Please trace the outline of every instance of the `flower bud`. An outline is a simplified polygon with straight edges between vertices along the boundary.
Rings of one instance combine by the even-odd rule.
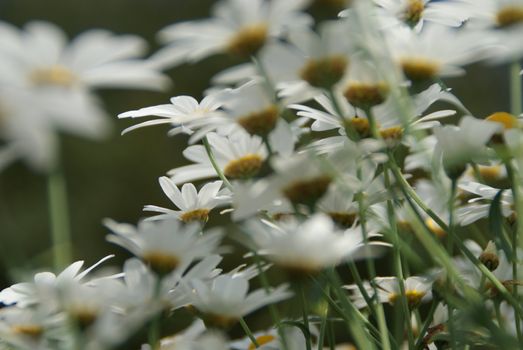
[[[496,247],[493,241],[489,241],[486,247],[479,257],[480,262],[484,264],[490,271],[492,271],[496,270],[499,264],[499,258],[497,254]]]

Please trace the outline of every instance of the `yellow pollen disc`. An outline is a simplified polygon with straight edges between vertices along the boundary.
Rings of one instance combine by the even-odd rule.
[[[421,19],[425,8],[425,5],[423,0],[409,0],[406,7],[404,11],[404,18],[405,22],[411,26],[415,26]]]
[[[375,83],[351,82],[348,86],[344,93],[345,98],[353,105],[357,107],[368,108],[383,103],[385,100],[389,90],[387,84],[382,82]]]
[[[297,204],[313,204],[323,196],[327,190],[332,180],[329,176],[324,175],[316,177],[297,181],[290,184],[283,189],[283,193],[292,203]]]
[[[265,23],[259,23],[246,26],[240,29],[230,40],[227,46],[228,52],[241,57],[249,57],[255,54],[258,50],[262,48],[267,40],[268,28]]]
[[[70,87],[77,80],[75,75],[67,68],[59,65],[55,65],[47,68],[42,68],[34,70],[30,75],[30,80],[36,85],[50,85],[66,87]]]
[[[416,81],[428,80],[434,78],[438,73],[440,68],[439,63],[433,60],[426,58],[420,57],[415,58],[403,58],[400,63],[403,71],[406,77],[411,80]]]
[[[204,318],[206,324],[214,326],[214,327],[226,329],[229,328],[235,324],[238,320],[238,319],[233,317],[220,315],[210,314],[206,314],[205,313]]]
[[[329,212],[327,213],[336,224],[342,227],[347,228],[352,227],[357,218],[357,214],[356,213],[344,212]]]
[[[505,130],[510,129],[517,128],[518,126],[518,119],[514,116],[511,114],[504,112],[496,112],[487,117],[485,120],[493,122],[496,122],[501,124]]]
[[[486,182],[494,182],[498,180],[503,177],[502,168],[499,164],[494,166],[479,166],[479,172],[481,176],[482,179]]]
[[[517,24],[523,23],[523,6],[511,5],[512,6],[507,6],[501,9],[496,15],[496,22],[499,27],[506,27],[511,26]]]
[[[354,117],[354,118],[347,120],[345,120],[345,123],[348,124],[347,127],[352,127],[358,134],[361,138],[369,137],[370,133],[370,126],[368,120],[364,118]]]
[[[446,231],[441,228],[432,218],[427,218],[425,221],[425,223],[432,233],[436,235],[438,238],[442,238],[446,236]]]
[[[142,256],[142,260],[148,264],[152,270],[159,274],[167,274],[171,272],[177,268],[180,263],[179,259],[175,256],[167,254],[163,252],[148,252]]]
[[[310,59],[302,68],[300,72],[301,78],[313,86],[326,88],[330,88],[342,78],[347,66],[347,61],[345,57],[341,56],[332,56],[319,59]]]
[[[399,230],[407,232],[412,232],[412,226],[408,221],[402,220],[398,220],[397,222],[397,226]]]
[[[254,176],[258,173],[262,166],[263,161],[260,155],[254,154],[249,154],[242,157],[231,161],[225,166],[224,171],[224,175],[229,178],[234,179],[245,179],[250,178]]]
[[[256,341],[260,347],[261,346],[267,344],[276,339],[273,335],[267,334],[268,335],[263,335],[256,337]],[[248,350],[252,350],[256,349],[256,348],[255,344],[251,343],[248,348]]]
[[[68,312],[82,330],[83,329],[90,327],[96,320],[98,316],[98,310],[95,309],[88,306],[81,306],[77,305]]]
[[[206,222],[207,222],[210,210],[206,209],[198,209],[190,211],[184,213],[180,216],[180,220],[181,220],[186,223],[195,221]]]
[[[425,295],[426,294],[425,292],[421,292],[417,290],[406,290],[405,292],[405,296],[407,300],[409,307],[414,308],[418,306]],[[391,293],[388,299],[390,304],[393,305],[400,297],[400,295],[395,293]]]
[[[379,132],[382,138],[386,141],[400,141],[403,135],[403,130],[402,128],[398,126],[388,128],[379,130]]]
[[[40,337],[43,333],[43,327],[39,325],[33,324],[19,324],[11,327],[11,330],[13,333],[28,336],[33,338],[37,338]]]
[[[250,134],[253,135],[265,136],[271,132],[276,125],[278,117],[278,107],[272,105],[259,112],[255,112],[245,116],[238,118],[237,122]]]

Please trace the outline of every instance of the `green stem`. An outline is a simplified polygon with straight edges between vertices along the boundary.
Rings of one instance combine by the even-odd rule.
[[[248,326],[243,317],[239,319],[239,322],[246,335],[247,335],[256,348],[259,348],[260,346],[258,343],[256,338]]]
[[[277,328],[278,334],[281,340],[283,350],[288,350],[288,345],[284,330],[280,321],[281,319],[277,307],[272,303],[268,305],[270,314],[274,324]],[[271,288],[267,277],[265,271],[262,266],[260,257],[257,253],[253,251],[255,262],[258,269],[260,282],[266,293],[270,292]]]
[[[309,332],[310,332],[309,319],[309,314],[306,295],[306,291],[305,288],[304,283],[300,283],[300,299],[302,312],[303,322],[305,329]],[[307,350],[311,350],[311,341],[310,336],[305,335],[306,339],[306,348]]]
[[[341,107],[339,104],[333,89],[331,89],[327,91],[329,98],[331,101],[336,112],[342,123],[343,124],[348,138],[353,141],[357,141],[359,140],[359,136],[355,129],[353,127],[350,122],[345,123],[345,117]]]
[[[511,112],[515,117],[519,116],[522,112],[522,100],[523,96],[522,87],[522,78],[520,74],[521,69],[521,65],[518,61],[511,63],[510,72],[510,76],[511,86],[510,90],[511,104]]]
[[[49,210],[54,266],[56,270],[62,269],[72,262],[72,256],[71,247],[72,249],[71,239],[69,213],[66,184],[65,178],[61,167],[57,166],[54,170],[49,173],[47,178],[48,192]]]
[[[318,350],[323,350],[324,344],[325,334],[327,326],[327,322],[329,313],[329,304],[327,303],[322,311],[321,317],[320,330],[320,331],[318,339]],[[325,291],[326,295],[329,295],[330,291],[329,287],[327,287]]]
[[[211,147],[206,136],[203,139],[203,143],[208,156],[211,163],[218,176],[229,190],[233,191],[233,187],[232,186],[218,165],[215,158]]]
[[[512,260],[512,270],[513,280],[518,281],[518,234],[521,234],[520,228],[523,226],[518,219],[516,222],[516,228],[509,231],[511,232]],[[513,202],[516,203],[516,211],[518,215],[521,211],[518,209],[522,209],[520,205],[520,197],[518,191],[518,185],[514,167],[512,165],[510,159],[505,162],[507,173],[512,185]],[[516,313],[515,321],[517,337],[520,345],[523,345],[523,335],[521,329],[521,320]],[[516,282],[512,288],[512,294],[515,299],[519,300],[518,286]]]
[[[161,313],[158,313],[153,319],[149,327],[148,332],[148,341],[151,348],[151,350],[159,350],[160,348],[160,338],[161,334],[160,330],[161,322]]]
[[[401,258],[399,235],[397,229],[397,225],[393,206],[392,199],[387,199],[387,214],[390,228],[392,232],[393,242],[393,256],[396,273],[401,295],[401,305],[405,318],[405,325],[407,332],[409,350],[414,349],[414,337],[410,321],[411,312],[408,306],[408,301],[406,295],[403,270]],[[389,176],[388,169],[384,169],[384,175],[385,185],[392,193],[391,182]]]
[[[415,345],[415,349],[417,349],[421,350],[422,349],[424,337],[432,321],[433,317],[433,316],[438,305],[438,301],[433,301],[424,322],[419,334],[419,337]]]
[[[382,345],[382,349],[386,350],[390,350],[391,348],[388,329],[382,304],[378,301],[375,307],[378,326],[380,333],[380,338]],[[364,240],[365,250],[368,250],[368,234],[366,226],[365,207],[363,199],[363,193],[357,193],[357,200],[359,211],[359,217],[362,234]],[[374,296],[378,295],[376,284],[373,282],[376,275],[374,260],[370,258],[365,259],[371,285],[373,289]],[[361,166],[357,172],[358,177],[361,181]]]

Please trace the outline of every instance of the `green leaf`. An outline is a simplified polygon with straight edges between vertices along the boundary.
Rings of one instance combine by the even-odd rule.
[[[505,235],[503,231],[503,224],[504,218],[502,214],[501,203],[501,198],[504,190],[502,188],[496,195],[493,200],[490,207],[489,212],[489,230],[494,242],[495,242],[497,247],[502,249],[506,255],[509,260],[512,259],[512,252],[510,244]]]

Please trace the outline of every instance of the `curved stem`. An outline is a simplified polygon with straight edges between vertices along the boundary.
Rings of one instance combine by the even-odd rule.
[[[248,336],[252,343],[253,345],[254,343],[255,348],[259,348],[260,346],[258,343],[256,338],[246,323],[243,317],[239,319],[239,322],[246,335]]]
[[[211,163],[218,176],[229,190],[233,191],[233,187],[232,186],[218,165],[215,158],[210,145],[206,136],[203,139],[203,143],[208,156]]]

